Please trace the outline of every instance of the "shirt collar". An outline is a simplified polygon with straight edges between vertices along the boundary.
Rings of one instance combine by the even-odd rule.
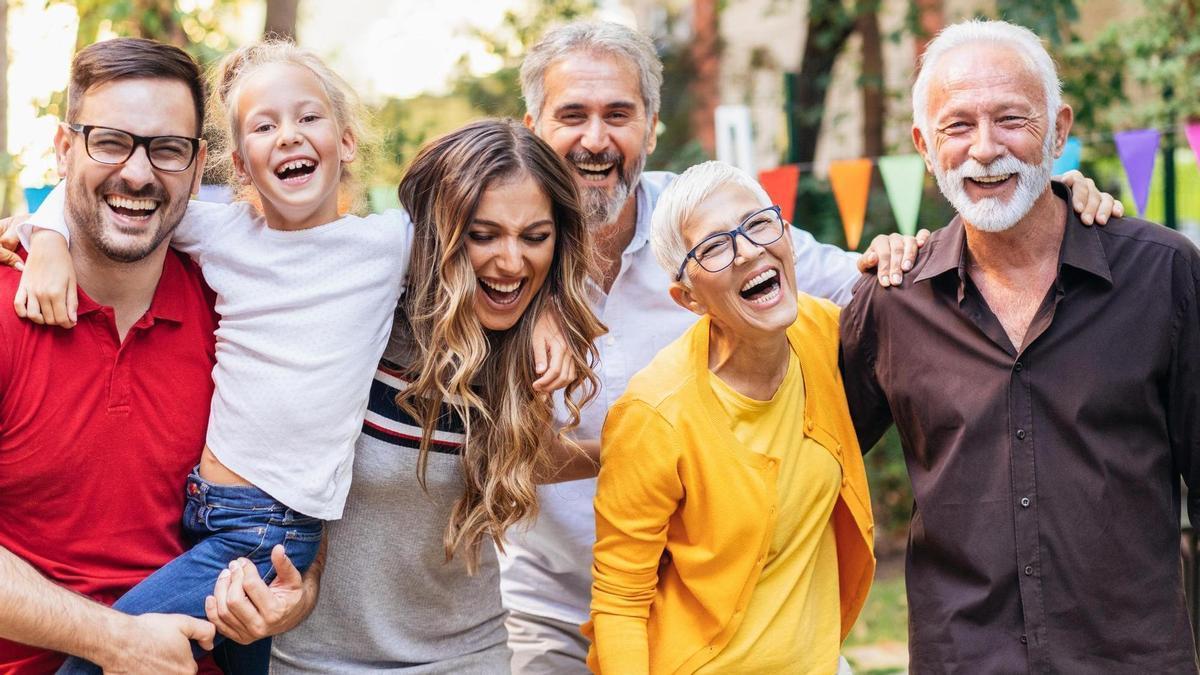
[[[1102,279],[1111,286],[1113,282],[1109,265],[1096,226],[1084,226],[1070,204],[1070,190],[1062,183],[1052,182],[1051,187],[1055,196],[1066,203],[1067,216],[1060,253],[1060,272],[1064,264]],[[933,246],[927,262],[914,281],[919,282],[940,276],[952,270],[956,270],[961,281],[965,280],[966,260],[966,243],[964,226],[961,217],[957,215],[946,227],[945,235],[932,242]]]
[[[168,249],[164,262],[162,272],[149,308],[146,313],[137,323],[141,323],[148,319],[152,321],[162,320],[182,324],[184,313],[183,299],[187,294],[185,264],[174,249]],[[79,304],[77,312],[80,316],[99,311],[105,307],[93,300],[83,289],[78,288]]]
[[[632,239],[625,249],[625,253],[635,253],[647,244],[649,240],[651,218],[653,210],[650,205],[649,197],[644,179],[639,179],[636,189],[636,199],[637,211],[635,219],[635,232]]]

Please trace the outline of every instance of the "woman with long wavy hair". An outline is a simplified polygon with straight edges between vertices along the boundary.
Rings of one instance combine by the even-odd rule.
[[[476,122],[429,143],[418,153],[399,187],[400,198],[415,226],[415,238],[406,291],[397,312],[391,341],[376,375],[363,431],[358,443],[351,491],[343,518],[327,527],[328,555],[318,607],[303,625],[276,639],[272,672],[337,672],[368,670],[431,673],[508,673],[509,661],[495,550],[507,528],[536,513],[536,483],[564,477],[590,460],[563,435],[576,423],[579,408],[596,393],[593,340],[605,331],[588,306],[584,283],[593,265],[574,180],[560,158],[529,130],[507,119]],[[547,311],[557,317],[574,374],[562,391],[571,418],[562,430],[556,427],[551,397],[534,391],[534,358],[529,348],[535,320]]]

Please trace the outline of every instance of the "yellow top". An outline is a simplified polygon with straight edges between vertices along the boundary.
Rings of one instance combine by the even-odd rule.
[[[704,673],[832,673],[836,671],[840,644],[840,614],[836,541],[830,520],[842,482],[841,466],[830,452],[803,434],[803,417],[794,413],[804,409],[804,382],[797,355],[790,351],[787,372],[774,396],[765,402],[746,397],[710,373],[714,394],[731,420],[733,433],[748,449],[779,459],[777,519],[766,563],[749,600],[744,619],[727,646],[697,672]]]
[[[595,502],[597,533],[594,555],[591,619],[582,629],[592,642],[587,664],[594,672],[620,675],[646,673],[694,673],[727,647],[737,632],[764,567],[776,533],[780,459],[747,449],[734,435],[729,417],[712,391],[708,368],[710,319],[705,317],[660,353],[631,382],[625,393],[610,410],[602,434],[601,466]],[[805,435],[838,461],[843,475],[831,519],[836,546],[839,602],[839,642],[849,632],[865,601],[874,572],[873,527],[865,473],[838,372],[838,309],[830,303],[799,295],[797,322],[787,329],[788,340],[798,357],[805,393],[802,415]]]

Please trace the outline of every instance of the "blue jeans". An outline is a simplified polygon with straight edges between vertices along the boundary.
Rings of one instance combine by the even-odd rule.
[[[176,613],[206,619],[204,601],[213,591],[218,575],[234,558],[247,558],[256,566],[264,581],[269,584],[276,576],[270,558],[274,545],[281,544],[294,565],[303,572],[310,566],[318,551],[323,529],[323,521],[293,511],[256,487],[219,485],[207,482],[194,469],[187,481],[183,526],[185,534],[193,543],[192,548],[149,576],[119,599],[112,607],[127,614]],[[269,665],[270,638],[247,645],[240,645],[217,634],[218,649],[229,675],[265,674]],[[100,668],[83,659],[72,657],[59,669],[58,674],[101,674]],[[205,652],[193,642],[193,652],[199,659]]]

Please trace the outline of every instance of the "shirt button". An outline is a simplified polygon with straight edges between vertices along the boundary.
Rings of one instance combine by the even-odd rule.
[[[1025,508],[1029,507],[1031,503],[1031,500],[1027,497],[1023,497],[1020,501],[1021,506]]]
[[[805,426],[808,431],[812,431],[814,427],[814,423],[810,420],[807,420]]]
[[[1021,644],[1027,644],[1027,637],[1026,635],[1022,635],[1021,634],[1020,639]]]
[[[1026,436],[1026,432],[1022,429],[1018,429],[1015,434],[1017,439],[1020,440],[1024,440]]]
[[[1031,576],[1033,572],[1033,570],[1032,566],[1028,565],[1026,566],[1025,566],[1023,571],[1026,576]]]
[[[1014,370],[1017,372],[1021,372],[1023,369],[1023,364],[1019,361],[1017,362],[1016,362],[1014,366]]]

